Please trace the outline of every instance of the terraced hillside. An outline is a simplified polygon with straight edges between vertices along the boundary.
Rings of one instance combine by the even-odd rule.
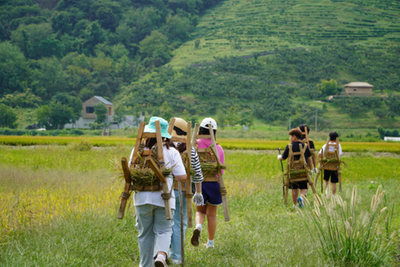
[[[244,55],[273,50],[277,47],[287,46],[292,47],[312,47],[335,43],[343,41],[352,44],[360,44],[374,48],[386,48],[400,43],[400,1],[370,0],[366,1],[350,0],[345,1],[331,0],[226,0],[218,6],[208,11],[205,15],[201,17],[191,40],[185,43],[174,52],[175,55],[170,64],[178,68],[202,61],[213,61],[215,57]],[[198,48],[194,48],[196,40],[200,41]]]

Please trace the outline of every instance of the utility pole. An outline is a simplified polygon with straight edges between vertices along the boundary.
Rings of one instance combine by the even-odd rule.
[[[315,132],[317,132],[317,118],[318,114],[317,116],[318,112],[318,107],[316,107],[316,111],[315,122]]]

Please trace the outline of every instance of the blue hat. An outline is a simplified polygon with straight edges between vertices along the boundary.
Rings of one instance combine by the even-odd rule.
[[[162,118],[158,117],[151,117],[148,125],[145,126],[144,131],[144,132],[151,133],[156,133],[155,121],[160,121],[161,132],[161,136],[170,139],[171,137],[171,136],[168,132],[168,122]]]

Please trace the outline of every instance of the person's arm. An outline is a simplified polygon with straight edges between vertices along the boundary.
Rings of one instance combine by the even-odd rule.
[[[173,167],[172,168],[172,173],[177,181],[181,182],[185,182],[185,181],[187,177],[186,171],[184,166],[180,155],[178,151],[179,150],[173,149],[168,150],[173,152],[172,153],[171,157],[172,157],[171,163]]]
[[[192,147],[191,156],[191,166],[195,173],[194,177],[193,175],[192,178],[192,182],[196,184],[201,183],[203,180],[203,175],[198,155],[194,147]],[[200,188],[201,189],[201,185]],[[201,190],[199,191],[201,192]]]
[[[176,179],[177,180],[180,182],[185,182],[185,181],[187,177],[187,175],[185,174],[183,175],[174,175],[174,176]]]
[[[287,145],[282,155],[278,155],[278,160],[284,161],[285,160],[286,160],[289,154],[289,146]]]

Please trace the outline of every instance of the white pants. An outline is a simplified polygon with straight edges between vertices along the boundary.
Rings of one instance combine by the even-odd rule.
[[[136,211],[136,227],[138,231],[138,240],[140,255],[140,260],[139,267],[154,267],[154,258],[158,251],[164,252],[168,255],[171,240],[173,220],[166,220],[165,208],[148,204],[135,207]],[[174,214],[174,210],[172,210],[172,215]]]

